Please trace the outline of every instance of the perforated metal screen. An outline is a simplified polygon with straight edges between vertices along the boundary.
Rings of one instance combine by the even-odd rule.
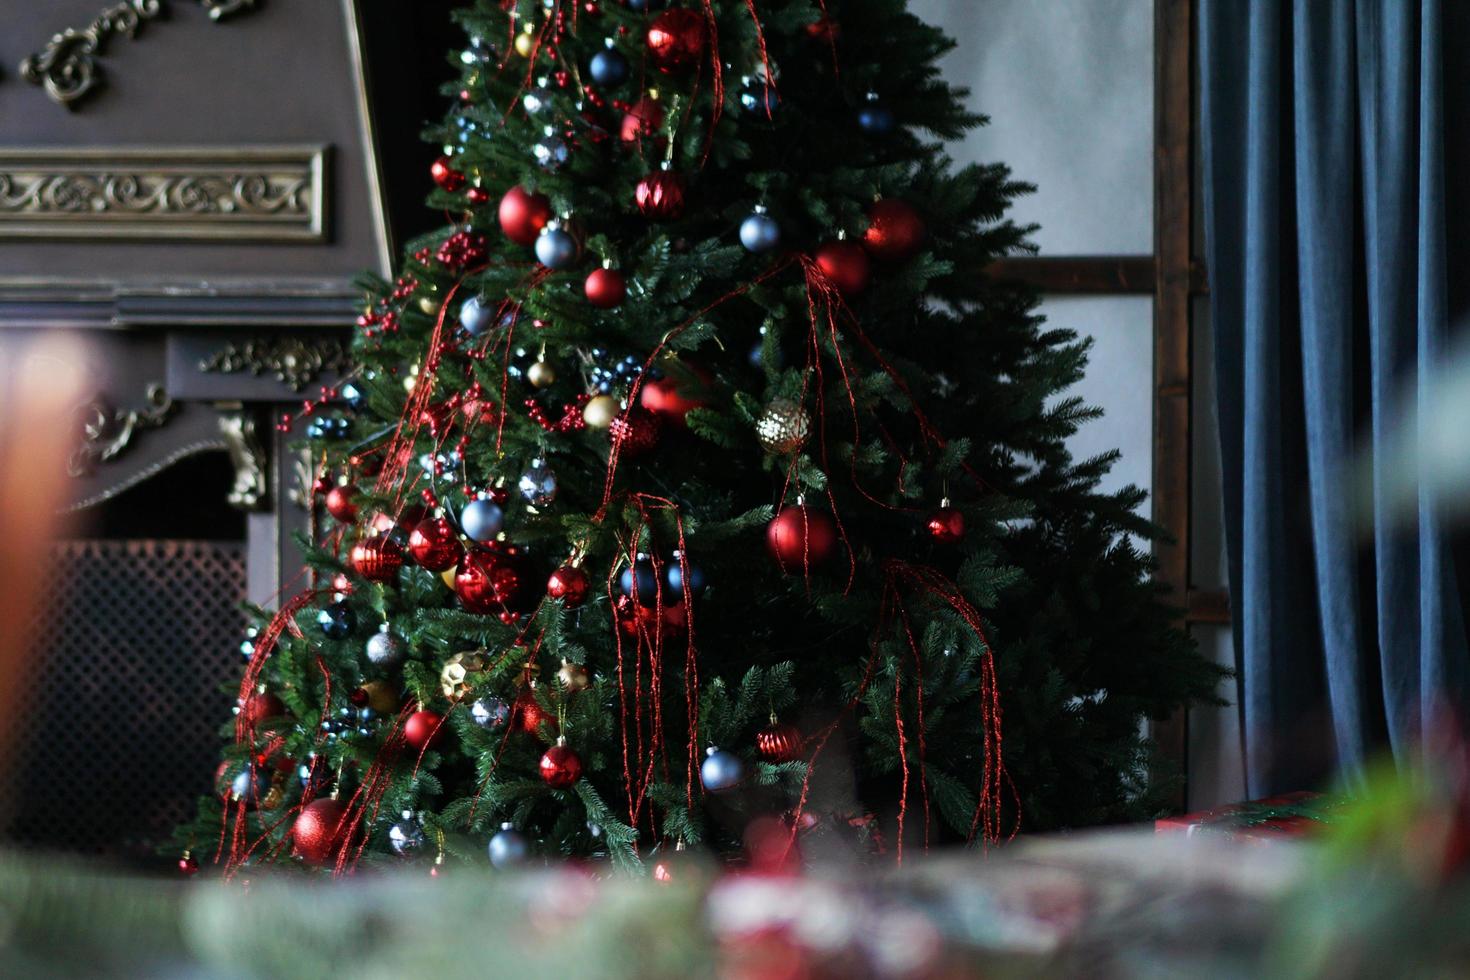
[[[220,683],[238,675],[246,575],[244,546],[236,542],[164,541],[75,541],[58,544],[45,574],[53,605],[39,619],[31,679],[18,701],[18,752],[0,804],[0,816],[9,815],[5,835],[11,845],[144,857],[194,810],[196,796],[209,790],[218,750],[217,728],[229,715],[232,699],[219,691]]]

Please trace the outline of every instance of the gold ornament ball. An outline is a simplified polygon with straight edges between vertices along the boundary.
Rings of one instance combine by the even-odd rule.
[[[537,360],[527,369],[527,378],[531,385],[537,388],[546,388],[555,382],[557,378],[555,370],[550,364],[542,360]]]
[[[284,795],[283,788],[279,780],[276,780],[261,800],[261,808],[267,810],[273,810],[279,807],[283,801]]]
[[[453,699],[465,695],[471,688],[471,675],[483,670],[485,666],[483,651],[477,650],[454,654],[441,668],[441,692],[447,698]]]
[[[764,449],[773,454],[787,454],[795,452],[804,445],[810,433],[810,419],[806,411],[799,403],[785,399],[778,399],[771,402],[757,420],[755,426],[757,438]]]
[[[584,409],[583,417],[587,427],[595,429],[607,429],[615,418],[621,413],[619,402],[610,395],[599,395],[589,400]]]
[[[515,51],[522,57],[530,57],[534,47],[534,35],[530,32],[524,32],[517,35],[514,42]]]
[[[450,590],[454,590],[459,566],[455,565],[441,573],[440,577],[443,582]]]
[[[384,680],[373,680],[363,684],[361,688],[367,697],[367,706],[377,713],[384,715],[394,715],[398,713],[400,706],[400,701],[398,691],[394,685]]]
[[[557,676],[565,689],[572,692],[584,690],[590,686],[591,680],[590,673],[584,665],[563,661]]]
[[[437,315],[440,309],[440,302],[434,295],[423,295],[418,300],[418,305],[421,311],[427,315],[433,316]]]

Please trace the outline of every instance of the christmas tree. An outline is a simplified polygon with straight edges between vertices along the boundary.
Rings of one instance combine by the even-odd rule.
[[[354,341],[358,372],[306,412],[320,500],[334,524],[309,550],[313,588],[260,617],[216,789],[179,840],[229,866],[295,857],[341,869],[391,852],[510,865],[533,856],[595,856],[632,869],[676,847],[737,851],[750,821],[767,818],[793,843],[894,851],[1143,816],[1158,803],[1141,723],[1211,694],[1217,673],[1197,655],[1149,580],[1141,490],[1099,491],[1114,456],[1074,461],[1064,440],[1098,412],[1061,393],[1081,377],[1088,345],[1037,317],[1033,292],[983,275],[994,259],[1031,248],[1005,209],[1026,188],[1001,165],[954,167],[938,144],[982,123],[934,67],[951,42],[893,0],[774,0],[664,5],[653,0],[479,0],[457,14],[467,34],[447,119],[428,136],[443,147],[430,200],[454,225],[411,245],[396,283],[374,282]]]

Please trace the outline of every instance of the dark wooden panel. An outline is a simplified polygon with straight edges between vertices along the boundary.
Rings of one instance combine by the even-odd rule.
[[[1207,590],[1191,589],[1188,594],[1186,619],[1192,624],[1229,625],[1232,621],[1232,617],[1228,592],[1221,590]]]
[[[1155,289],[1155,264],[1152,256],[1017,256],[998,260],[986,269],[986,274],[995,279],[1020,281],[1034,286],[1046,293],[1098,294],[1149,294]]]

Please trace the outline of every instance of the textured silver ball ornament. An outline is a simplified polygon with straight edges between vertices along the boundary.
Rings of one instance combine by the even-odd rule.
[[[494,867],[498,869],[512,868],[523,864],[528,860],[530,853],[530,844],[527,838],[515,829],[514,824],[507,822],[502,824],[500,830],[491,837],[488,846],[489,859]]]
[[[402,663],[407,653],[407,647],[401,637],[389,630],[386,624],[366,642],[365,652],[369,661],[378,667],[396,667]]]
[[[425,842],[425,835],[421,823],[416,819],[411,811],[403,811],[401,820],[390,827],[388,834],[390,845],[395,854],[407,857],[421,850]]]

